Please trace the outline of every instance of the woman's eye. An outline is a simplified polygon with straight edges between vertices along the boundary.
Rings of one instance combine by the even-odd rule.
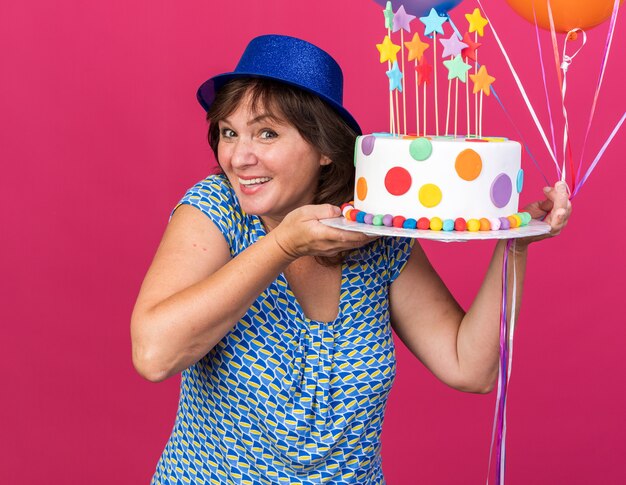
[[[265,129],[261,131],[260,137],[263,139],[272,139],[277,137],[278,135],[276,132],[270,129]]]
[[[221,131],[221,137],[224,138],[231,138],[235,136],[236,136],[236,134],[232,129],[226,128],[222,128]]]

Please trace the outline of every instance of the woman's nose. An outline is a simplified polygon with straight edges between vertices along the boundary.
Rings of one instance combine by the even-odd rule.
[[[240,137],[235,144],[231,159],[231,164],[236,167],[243,167],[256,164],[257,162],[257,158],[253,142]]]

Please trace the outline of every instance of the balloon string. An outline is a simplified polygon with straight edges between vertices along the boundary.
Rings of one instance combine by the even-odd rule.
[[[567,137],[567,160],[569,164],[571,175],[571,186],[572,188],[576,186],[576,174],[574,170],[574,164],[572,151],[569,134],[569,121],[568,114],[565,103],[565,99],[567,86],[567,74],[569,67],[572,63],[574,58],[579,54],[586,44],[587,40],[587,34],[583,30],[576,28],[568,32],[564,45],[563,50],[561,69],[563,70],[563,78],[564,80],[562,97],[563,101],[563,110],[565,121],[565,132],[564,136]],[[581,46],[570,56],[567,55],[567,42],[578,32],[582,33],[583,37]]]
[[[536,159],[517,124],[506,108],[499,96],[496,89],[492,84],[491,89],[492,93],[511,125],[514,129],[527,154],[542,177],[547,187],[551,185]],[[452,20],[448,16],[448,19],[454,31],[459,39],[462,39],[460,32]],[[478,134],[478,128],[476,125],[476,137]],[[493,31],[493,24],[492,29]]]
[[[517,290],[517,283],[516,260],[514,256],[513,261],[513,286],[511,300],[510,323],[509,321],[507,348],[508,348],[507,383],[506,388],[508,388],[511,376],[512,367],[514,336],[516,322]],[[505,447],[506,443],[507,417],[506,416],[506,395],[505,397],[505,402],[503,422],[503,447],[502,456],[505,457],[506,453]],[[516,254],[516,241],[514,238],[512,241],[513,254]],[[501,483],[504,484],[504,474],[501,478]],[[502,469],[504,471],[504,463]]]
[[[515,264],[515,257],[513,263],[513,290],[511,305],[511,331],[507,325],[507,317],[508,309],[507,305],[508,287],[508,256],[512,247],[515,252],[515,240],[508,240],[503,258],[502,279],[502,291],[500,325],[500,352],[496,409],[493,426],[488,469],[487,484],[489,483],[489,477],[491,470],[491,463],[495,440],[496,456],[496,485],[504,485],[505,477],[506,453],[506,413],[507,393],[511,373],[513,334],[514,324],[514,315],[516,303],[516,294],[517,280]]]
[[[552,45],[552,51],[559,87],[559,91],[561,95],[561,105],[563,110],[563,81],[558,50],[558,44],[556,36],[556,30],[551,9],[551,2],[548,0],[546,5],[550,28],[550,33]],[[557,175],[559,179],[564,180],[565,178],[565,172],[564,174],[565,167],[561,168],[557,165]],[[563,146],[564,152],[566,149],[565,140],[564,141]]]
[[[495,88],[491,85],[491,91],[494,97],[499,104],[513,128],[515,129],[516,133],[524,148],[536,168],[542,177],[547,187],[551,185],[551,184],[542,170],[536,158],[531,150],[522,133],[516,124],[513,118],[505,107],[500,98]]]
[[[611,48],[615,30],[618,12],[620,7],[620,0],[615,0],[604,50],[600,71],[589,118],[581,152],[581,156],[578,164],[577,177],[580,181],[580,176],[585,153],[588,140],[597,105],[599,95],[603,81],[609,55]]]
[[[609,145],[612,141],[615,136],[620,129],[626,119],[626,112],[624,112],[621,118],[596,156],[594,160],[589,168],[583,177],[575,188],[573,193],[572,198],[578,193],[580,189],[586,182],[589,176],[593,171]]]
[[[533,0],[533,15],[535,23],[535,27],[537,44],[540,62],[542,76],[547,108],[549,116],[550,127],[551,133],[552,143],[552,147],[555,154],[557,150],[555,135],[554,122],[553,123],[554,118],[552,114],[548,91],[547,87],[547,83],[545,71],[545,68],[539,34],[539,29]]]
[[[560,87],[562,113],[564,121],[563,142],[563,155],[562,170],[560,174],[561,181],[566,181],[567,170],[566,168],[569,164],[570,176],[572,180],[571,186],[574,187],[576,183],[574,169],[573,158],[569,133],[569,121],[568,112],[566,107],[567,77],[568,70],[574,58],[582,49],[585,46],[587,39],[586,33],[580,29],[576,28],[568,32],[564,43],[562,56],[559,56],[555,25],[550,1],[547,4],[547,11],[549,20],[553,50]],[[575,53],[571,56],[567,56],[567,42],[578,32],[583,33],[583,43]]]
[[[553,53],[557,75],[557,77],[559,84],[559,89],[562,90],[562,86],[563,82],[560,69],[560,63],[558,53],[558,47],[556,35],[556,31],[553,16],[552,17],[551,3],[549,0],[547,3],[547,8],[553,49]]]
[[[512,74],[529,111],[537,128],[548,151],[555,165],[558,170],[558,163],[555,155],[548,141],[544,130],[528,97],[517,72],[513,66],[508,54],[501,41],[493,24],[486,13],[481,1],[482,0],[477,0],[478,5],[480,6],[487,19],[490,23],[493,34]]]

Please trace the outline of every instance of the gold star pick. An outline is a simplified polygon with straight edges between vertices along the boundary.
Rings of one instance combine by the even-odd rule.
[[[496,79],[488,74],[486,67],[483,64],[477,74],[469,76],[474,83],[473,94],[476,94],[481,91],[487,95],[490,95],[490,86]]]
[[[424,51],[430,47],[427,43],[421,41],[418,33],[415,33],[412,40],[408,42],[405,42],[405,47],[409,50],[409,54],[408,61],[416,60],[420,62],[424,54]]]
[[[386,61],[397,62],[397,54],[400,50],[401,46],[393,44],[391,40],[387,34],[383,40],[382,44],[377,44],[376,46],[380,53],[380,62],[383,63]]]
[[[483,18],[478,8],[476,8],[472,14],[465,14],[466,19],[469,23],[469,33],[478,32],[479,36],[484,36],[484,27],[489,23],[487,19]]]

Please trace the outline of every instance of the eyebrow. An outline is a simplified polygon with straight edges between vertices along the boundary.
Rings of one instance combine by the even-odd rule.
[[[272,115],[268,113],[264,113],[262,114],[257,116],[251,120],[246,124],[249,126],[258,123],[268,118],[272,119],[273,121],[277,121],[275,117]]]
[[[266,119],[269,119],[278,124],[283,124],[284,121],[270,113],[262,113],[251,120],[247,122],[247,126],[250,126],[256,123],[259,123]],[[230,119],[226,118],[222,120],[224,123],[231,124]]]

